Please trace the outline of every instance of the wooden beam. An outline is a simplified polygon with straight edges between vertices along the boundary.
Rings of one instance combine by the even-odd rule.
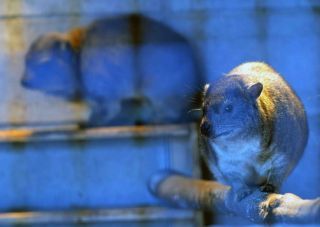
[[[7,142],[19,142],[42,141],[69,140],[109,139],[116,138],[127,138],[131,137],[135,138],[140,137],[147,137],[170,136],[187,136],[191,133],[192,127],[196,126],[191,124],[192,125],[166,125],[144,126],[133,126],[113,127],[109,127],[86,129],[80,129],[74,126],[64,127],[57,127],[41,129],[42,128],[34,129],[23,128],[15,129],[8,129],[0,131],[0,143]]]
[[[174,220],[185,219],[189,220],[195,218],[195,212],[191,210],[171,209],[164,208],[158,207],[137,207],[135,208],[107,209],[89,210],[63,211],[20,212],[0,213],[0,224],[17,224],[21,223],[26,224],[43,224],[48,223],[52,224],[57,223],[79,223],[102,222],[109,222],[122,221],[120,222],[163,220]]]

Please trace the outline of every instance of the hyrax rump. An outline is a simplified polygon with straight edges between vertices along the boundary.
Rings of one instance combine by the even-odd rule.
[[[238,199],[242,198],[253,190],[258,187],[263,191],[271,192],[276,191],[298,162],[306,145],[308,134],[307,120],[303,105],[292,89],[279,74],[266,64],[258,62],[250,62],[238,66],[215,83],[205,86],[203,105],[203,115],[200,128],[205,144],[204,154],[211,170],[218,181],[230,185],[236,194]]]
[[[165,25],[144,16],[136,15],[127,15],[118,17],[101,19],[94,22],[87,27],[73,30],[67,34],[45,34],[35,41],[31,46],[26,56],[26,69],[22,84],[26,87],[70,99],[75,95],[82,96],[88,103],[91,108],[90,125],[99,125],[146,123],[176,123],[189,121],[188,110],[190,101],[200,85],[197,73],[195,60],[192,49],[186,39]]]

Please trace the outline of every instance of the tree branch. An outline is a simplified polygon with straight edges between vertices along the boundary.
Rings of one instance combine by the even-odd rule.
[[[282,195],[273,193],[271,194],[261,192],[257,190],[240,201],[235,200],[232,192],[229,187],[214,181],[209,181],[192,179],[179,174],[166,171],[157,173],[151,178],[149,186],[154,195],[171,204],[183,208],[193,208],[235,214],[249,219],[254,222],[266,222],[295,223],[320,223],[320,197],[313,200],[305,200],[291,193],[287,193]]]

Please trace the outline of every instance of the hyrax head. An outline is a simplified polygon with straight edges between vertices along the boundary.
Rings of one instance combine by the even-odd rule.
[[[238,76],[225,76],[216,83],[211,85],[207,84],[204,91],[202,106],[203,114],[200,126],[200,130],[202,135],[212,140],[218,140],[230,138],[234,138],[237,136],[242,136],[256,133],[260,126],[259,117],[259,111],[257,105],[257,100],[262,92],[263,86],[262,84],[258,82],[247,85]]]
[[[41,36],[32,43],[25,57],[25,71],[21,83],[25,87],[31,89],[39,90],[46,93],[70,99],[77,95],[79,83],[77,62],[78,60],[77,55],[66,38],[60,34],[53,33]]]

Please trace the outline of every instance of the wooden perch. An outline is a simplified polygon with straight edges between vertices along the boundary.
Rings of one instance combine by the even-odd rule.
[[[198,180],[189,178],[176,173],[168,172],[161,172],[156,174],[151,178],[150,185],[150,189],[156,196],[173,205],[183,208],[193,208],[233,214],[247,218],[254,222],[266,222],[271,223],[275,222],[286,223],[320,223],[320,197],[313,200],[305,200],[291,193],[287,193],[282,195],[273,193],[271,194],[261,192],[258,190],[254,192],[240,201],[233,199],[232,192],[229,187],[214,181]]]

